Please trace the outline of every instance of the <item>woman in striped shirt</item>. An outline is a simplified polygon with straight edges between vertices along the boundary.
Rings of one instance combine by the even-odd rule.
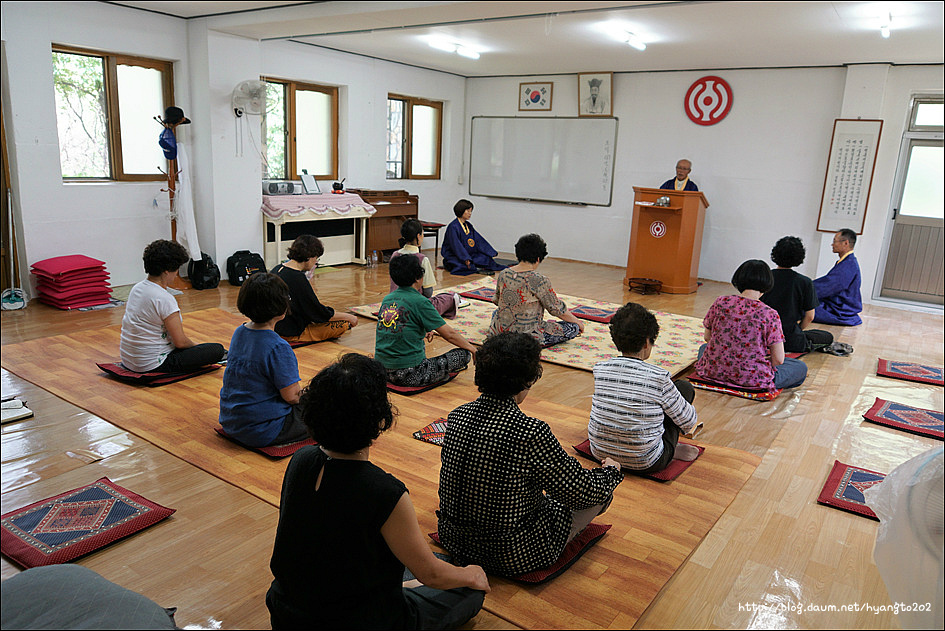
[[[692,461],[699,455],[696,446],[678,443],[679,434],[690,432],[699,423],[692,403],[695,392],[687,380],[672,381],[668,371],[644,361],[650,356],[659,332],[659,325],[654,315],[638,304],[628,302],[613,317],[610,324],[611,337],[622,355],[596,364],[594,370],[595,387],[588,429],[591,451],[597,459],[610,458],[620,463],[623,469],[639,473],[654,473],[666,468],[673,459]]]

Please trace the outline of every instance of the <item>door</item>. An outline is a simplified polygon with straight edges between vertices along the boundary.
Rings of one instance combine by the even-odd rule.
[[[941,133],[914,133],[918,125],[914,113],[909,131],[904,137],[897,175],[893,211],[893,224],[887,250],[880,296],[914,302],[943,305],[945,293],[945,222],[942,217],[945,204],[942,175],[945,170],[945,149]],[[938,104],[938,126],[941,130],[941,100]]]

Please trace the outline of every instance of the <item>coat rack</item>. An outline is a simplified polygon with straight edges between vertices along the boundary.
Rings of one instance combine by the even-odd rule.
[[[171,231],[171,240],[177,241],[177,226],[175,204],[175,198],[179,171],[177,167],[177,150],[176,129],[179,125],[192,123],[189,119],[185,117],[181,108],[171,106],[166,109],[163,119],[160,115],[153,118],[164,127],[159,137],[159,143],[169,164],[167,172],[162,171],[167,177],[167,189],[161,189],[168,192],[171,217],[170,223]],[[170,285],[176,289],[185,289],[191,287],[178,276]]]

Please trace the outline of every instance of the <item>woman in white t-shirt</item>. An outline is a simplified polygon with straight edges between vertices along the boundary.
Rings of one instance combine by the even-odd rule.
[[[206,365],[219,362],[225,355],[224,347],[217,343],[196,344],[184,333],[180,309],[175,298],[167,291],[168,283],[173,280],[181,266],[190,259],[184,247],[175,241],[157,240],[146,246],[143,258],[147,279],[136,284],[130,292],[122,322],[120,345],[121,361],[125,368],[137,372],[185,373]]]

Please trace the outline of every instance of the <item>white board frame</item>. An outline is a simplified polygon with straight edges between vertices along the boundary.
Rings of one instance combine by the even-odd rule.
[[[468,189],[469,195],[575,205],[608,207],[612,205],[619,123],[616,117],[482,116],[473,116],[471,122]],[[491,121],[497,120],[534,125],[549,125],[553,131],[562,126],[565,139],[564,152],[558,144],[545,155],[528,153],[543,143],[530,144],[522,143],[513,146],[525,149],[509,163],[519,164],[523,157],[534,158],[539,167],[548,171],[552,162],[560,166],[562,152],[573,158],[562,168],[561,174],[551,179],[552,186],[539,185],[538,178],[523,182],[515,177],[512,169],[497,178],[488,172],[493,168],[483,162],[491,146],[485,133],[492,130]],[[574,134],[588,126],[601,127],[601,132],[595,140],[600,143],[587,145],[591,154],[582,161],[572,159],[586,149]],[[527,137],[541,136],[545,141],[552,136],[546,133]],[[512,152],[503,152],[503,159],[512,157]],[[490,121],[490,125],[478,125],[478,121]]]
[[[832,233],[848,227],[859,235],[863,232],[876,159],[883,123],[881,119],[835,119],[828,158],[817,227],[818,232]]]

